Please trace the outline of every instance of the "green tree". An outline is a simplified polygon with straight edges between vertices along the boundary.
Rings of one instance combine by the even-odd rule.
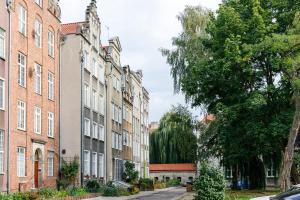
[[[264,158],[273,158],[279,167],[282,152],[286,151],[283,161],[281,178],[282,188],[289,187],[288,175],[290,173],[294,144],[300,122],[300,111],[298,90],[299,64],[299,15],[300,1],[286,0],[224,0],[215,14],[199,7],[187,7],[179,17],[183,30],[179,36],[173,39],[174,50],[162,50],[163,55],[167,56],[167,62],[172,66],[171,70],[176,91],[181,90],[194,106],[206,106],[208,111],[216,115],[217,119],[205,133],[204,139],[205,145],[204,151],[213,145],[214,154],[221,156],[225,165],[232,165],[237,166],[235,171],[241,170],[250,177],[252,187],[264,187],[264,173],[258,175],[253,171],[257,166],[262,172],[264,167]],[[194,21],[191,16],[198,16]]]
[[[123,175],[124,180],[129,183],[133,183],[137,182],[138,176],[138,171],[135,170],[135,166],[132,162],[126,161],[124,165],[125,167],[125,169]]]
[[[195,127],[195,123],[191,113],[187,109],[187,108],[180,105],[176,106],[178,107],[173,107],[170,111],[165,114],[160,121],[160,125],[157,131],[150,135],[150,163],[191,163],[195,162],[196,158],[197,141],[196,137],[193,132]]]

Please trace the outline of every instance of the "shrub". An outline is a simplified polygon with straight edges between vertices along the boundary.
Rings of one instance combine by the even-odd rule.
[[[207,163],[203,163],[200,168],[200,175],[195,181],[193,187],[196,192],[197,196],[196,195],[195,200],[211,200],[209,199],[218,200],[224,200],[225,196],[225,185],[226,187],[224,176],[221,170],[211,166]]]
[[[105,186],[103,192],[103,196],[118,196],[117,186],[116,188],[114,185],[109,184]]]
[[[40,189],[37,191],[38,195],[46,199],[48,199],[56,196],[57,192],[57,191],[51,188],[44,188]]]
[[[60,180],[57,181],[57,187],[59,191],[61,188],[66,189],[70,187],[71,186],[75,186],[75,182],[79,172],[79,159],[78,157],[74,157],[74,159],[70,162],[66,162],[63,158],[62,161],[62,166],[60,172],[61,172],[61,176]]]
[[[92,193],[96,193],[100,192],[100,185],[97,180],[88,180],[85,186],[86,191]]]
[[[135,186],[133,186],[131,190],[131,194],[134,195],[134,194],[138,194],[140,191],[139,187]]]
[[[154,184],[154,189],[161,189],[166,188],[166,183],[160,181],[156,181]]]
[[[141,178],[139,181],[140,190],[145,191],[146,189],[146,191],[150,190],[154,190],[154,184],[152,179],[146,178]]]
[[[138,179],[138,171],[135,170],[135,165],[132,163],[128,161],[126,161],[124,165],[125,167],[125,169],[123,175],[123,179],[128,183],[136,183]]]
[[[84,188],[80,187],[76,187],[72,188],[69,192],[69,195],[72,196],[78,197],[86,195],[87,193]]]
[[[180,181],[180,180],[173,178],[175,179],[170,179],[168,182],[167,180],[166,187],[170,187],[179,186],[181,182]]]

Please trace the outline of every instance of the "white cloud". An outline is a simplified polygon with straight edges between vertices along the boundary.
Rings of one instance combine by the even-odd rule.
[[[166,59],[162,57],[158,49],[162,47],[167,48],[171,48],[171,38],[178,35],[181,29],[180,24],[176,17],[183,10],[186,5],[201,5],[211,9],[216,10],[221,0],[112,0],[97,0],[98,11],[102,25],[102,39],[104,43],[108,36],[119,36],[123,47],[122,58],[122,65],[129,64],[132,69],[143,69],[145,87],[150,91],[150,120],[158,121],[163,114],[173,105],[180,103],[184,103],[184,97],[181,95],[173,95],[173,83],[169,73],[170,67],[166,63]],[[62,10],[62,23],[80,21],[85,20],[85,9],[91,0],[61,0],[60,3]],[[109,34],[107,30],[105,26],[109,26]],[[194,112],[199,116],[199,111]]]

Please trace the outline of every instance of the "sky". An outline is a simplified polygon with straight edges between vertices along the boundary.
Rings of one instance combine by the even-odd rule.
[[[177,36],[181,31],[181,26],[176,17],[179,13],[183,11],[186,5],[200,5],[209,9],[216,10],[221,2],[221,0],[100,0],[97,1],[98,13],[102,26],[102,44],[107,44],[107,39],[118,35],[122,44],[121,62],[123,66],[129,64],[132,70],[143,69],[143,86],[149,91],[150,97],[149,121],[157,121],[174,105],[180,104],[187,105],[183,95],[179,94],[174,94],[173,84],[173,80],[170,75],[170,67],[166,62],[166,58],[162,56],[159,50],[161,48],[172,49],[171,41],[172,37]],[[85,11],[86,7],[90,2],[90,0],[60,0],[60,4],[62,12],[62,23],[82,21],[85,19]],[[196,108],[191,110],[195,116],[201,117],[202,111]]]

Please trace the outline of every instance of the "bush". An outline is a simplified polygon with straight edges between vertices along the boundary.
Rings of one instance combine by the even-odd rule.
[[[132,183],[132,184],[137,182],[138,178],[138,171],[135,170],[135,165],[132,163],[128,161],[126,161],[124,165],[125,167],[125,169],[123,175],[123,179],[128,183]]]
[[[195,181],[193,187],[197,194],[197,195],[194,200],[211,200],[209,199],[218,200],[224,200],[225,196],[225,188],[226,186],[224,176],[221,170],[211,166],[207,163],[203,163],[200,168],[200,175]]]
[[[84,188],[80,187],[76,187],[72,188],[69,192],[69,195],[72,196],[78,197],[86,195],[87,193]]]
[[[160,181],[156,181],[154,184],[154,189],[162,189],[166,188],[166,183]]]
[[[44,188],[40,189],[37,191],[38,195],[46,199],[52,198],[56,196],[57,192],[56,190],[49,188]]]
[[[154,184],[152,179],[146,178],[141,178],[139,181],[140,190],[143,191],[147,191],[151,190],[150,191],[154,190]]]
[[[114,185],[109,184],[105,186],[103,192],[103,196],[118,196],[117,186],[116,188]]]
[[[73,187],[75,186],[76,178],[78,177],[79,171],[79,159],[78,157],[74,157],[74,159],[70,162],[68,162],[63,159],[62,160],[62,166],[60,172],[61,172],[61,176],[60,180],[57,181],[57,186],[58,190],[63,189],[67,189],[71,187],[72,185]]]
[[[166,184],[166,187],[170,187],[179,186],[181,182],[180,181],[180,180],[174,178],[174,179],[169,180]]]
[[[90,193],[96,193],[100,192],[100,185],[97,180],[88,180],[85,186],[86,191]]]

